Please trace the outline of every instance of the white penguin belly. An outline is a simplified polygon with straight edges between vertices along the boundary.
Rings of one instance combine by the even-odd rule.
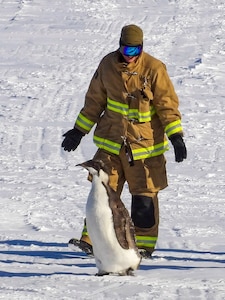
[[[103,185],[98,185],[93,187],[89,195],[86,207],[86,215],[87,227],[88,233],[92,242],[96,265],[99,270],[111,273],[115,273],[123,271],[129,268],[136,269],[140,263],[140,259],[134,249],[125,249],[121,247],[117,239],[114,228],[112,211],[109,206],[108,196],[105,189]]]

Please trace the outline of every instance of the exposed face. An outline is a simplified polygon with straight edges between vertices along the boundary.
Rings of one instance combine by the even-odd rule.
[[[124,59],[127,63],[131,63],[136,61],[138,57],[139,56],[127,56],[122,54]]]
[[[127,63],[131,63],[136,61],[139,55],[141,54],[142,50],[142,45],[132,46],[121,45],[119,49],[124,59]]]

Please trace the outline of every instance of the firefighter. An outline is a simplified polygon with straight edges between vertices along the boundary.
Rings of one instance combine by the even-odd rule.
[[[174,148],[176,162],[182,162],[187,156],[187,150],[184,142],[178,98],[168,74],[164,63],[143,51],[143,32],[141,28],[132,24],[122,27],[119,43],[119,48],[115,51],[110,53],[103,58],[93,76],[86,94],[84,105],[77,117],[74,128],[65,133],[62,145],[65,151],[74,151],[80,143],[83,136],[89,133],[92,127],[96,124],[93,136],[93,140],[98,149],[93,159],[102,160],[110,171],[109,182],[110,186],[120,195],[126,181],[131,195],[131,215],[135,228],[137,246],[144,257],[151,257],[156,245],[158,236],[159,218],[158,192],[167,187],[166,161],[163,153],[169,149],[169,139]],[[91,243],[85,223],[80,240],[71,239],[70,243],[74,243],[87,252],[92,251]]]

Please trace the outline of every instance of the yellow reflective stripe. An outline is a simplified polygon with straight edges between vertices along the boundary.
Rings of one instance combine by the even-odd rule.
[[[140,122],[150,122],[151,120],[151,116],[153,116],[156,112],[155,108],[152,105],[149,110],[150,111],[144,112],[140,112],[139,109],[129,109],[129,108],[128,104],[121,103],[117,101],[113,100],[108,97],[107,100],[107,109],[114,112],[119,113],[124,116],[128,116],[128,119],[135,119],[139,121]]]
[[[139,247],[145,246],[146,247],[155,247],[157,241],[157,237],[145,236],[136,236],[136,245]]]
[[[120,150],[121,148],[121,144],[114,142],[111,141],[107,139],[98,137],[99,136],[94,135],[94,139],[93,137],[94,142],[96,145],[98,147],[105,150],[110,151],[108,152],[113,153],[119,155]]]
[[[87,118],[81,113],[79,113],[79,114],[75,123],[75,124],[89,132],[95,123]]]
[[[128,112],[129,108],[127,104],[123,104],[113,100],[108,97],[107,100],[107,108],[112,111],[119,113],[123,115],[128,115]]]
[[[168,141],[164,141],[164,142],[158,144],[145,148],[141,148],[132,150],[134,160],[145,159],[145,158],[157,156],[162,154],[166,151],[169,150]]]
[[[88,226],[84,225],[82,233],[82,236],[88,236],[87,227]]]
[[[165,142],[161,143],[145,148],[141,148],[132,150],[133,158],[135,160],[143,159],[160,155],[164,153],[165,151],[169,150],[168,141],[163,141]],[[117,155],[119,155],[121,147],[121,144],[114,142],[111,141],[107,139],[98,137],[99,136],[94,135],[94,142],[98,148],[103,149]]]
[[[147,122],[151,121],[151,116],[150,111],[141,113],[138,109],[129,109],[128,116],[129,119],[136,119],[140,122]]]
[[[172,122],[165,127],[165,131],[168,137],[169,137],[173,134],[176,133],[183,131],[182,130],[181,120],[177,120],[173,122]]]

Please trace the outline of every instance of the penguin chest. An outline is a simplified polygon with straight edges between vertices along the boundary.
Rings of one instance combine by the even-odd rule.
[[[86,206],[86,215],[88,232],[90,236],[91,240],[93,240],[94,241],[107,235],[107,233],[106,233],[109,229],[109,227],[111,231],[113,226],[112,215],[112,211],[110,207],[109,206],[109,201],[108,196],[104,187],[102,186],[96,186],[91,189],[89,196],[88,197],[88,198]]]

